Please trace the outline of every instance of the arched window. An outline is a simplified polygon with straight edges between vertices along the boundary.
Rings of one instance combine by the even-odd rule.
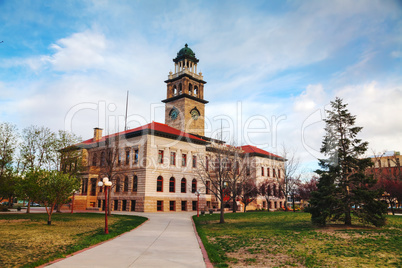
[[[198,92],[198,87],[196,86],[194,86],[194,96],[197,96]]]
[[[138,179],[137,175],[134,175],[133,180],[133,185],[132,190],[133,192],[137,192],[138,184]]]
[[[97,154],[95,153],[94,152],[92,162],[92,166],[96,166],[97,164]]]
[[[158,176],[157,181],[157,192],[163,192],[163,178],[162,176]]]
[[[173,87],[173,95],[176,96],[177,94],[177,89],[175,84]]]
[[[128,191],[128,178],[126,175],[124,179],[124,184],[123,191],[126,192]]]
[[[191,82],[189,85],[189,95],[192,95],[193,88]]]
[[[116,178],[115,188],[116,186],[115,190],[116,192],[120,192],[120,186],[121,188],[120,182],[120,178]]]
[[[102,167],[106,165],[106,163],[105,152],[102,152],[101,155],[101,165]]]
[[[175,178],[173,177],[171,177],[169,181],[169,192],[170,192],[174,193],[175,191]]]
[[[186,193],[186,179],[184,178],[182,178],[181,183],[181,193]]]
[[[179,87],[179,93],[178,91],[179,95],[182,94],[182,85],[180,82]]]
[[[196,179],[193,179],[192,182],[192,193],[195,193],[197,189],[197,183]]]

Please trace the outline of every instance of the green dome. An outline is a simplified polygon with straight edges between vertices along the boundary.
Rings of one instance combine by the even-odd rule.
[[[185,47],[180,50],[177,54],[177,57],[185,57],[183,56],[195,57],[195,53],[192,50],[192,49],[188,47],[188,44],[185,44]]]
[[[188,47],[188,44],[185,44],[185,47],[180,50],[177,54],[177,57],[172,61],[176,62],[176,63],[185,59],[188,59],[196,63],[198,63],[199,60],[195,57],[195,53],[193,52],[191,48]]]

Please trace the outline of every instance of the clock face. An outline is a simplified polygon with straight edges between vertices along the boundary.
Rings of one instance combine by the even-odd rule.
[[[199,118],[200,114],[198,110],[197,109],[193,109],[191,112],[191,117],[195,120],[197,120]]]
[[[174,108],[170,111],[169,115],[172,120],[178,119],[177,118],[179,114],[179,111],[175,108]]]

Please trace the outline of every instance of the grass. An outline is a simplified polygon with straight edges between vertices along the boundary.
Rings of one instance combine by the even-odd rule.
[[[253,212],[245,213],[225,214],[225,224],[219,224],[219,214],[194,217],[198,233],[202,240],[211,261],[217,267],[243,267],[247,266],[262,267],[396,267],[402,267],[402,258],[400,252],[402,248],[402,216],[387,216],[387,226],[380,228],[376,228],[372,226],[357,226],[347,228],[343,225],[333,225],[323,228],[314,227],[310,221],[310,214],[304,213],[280,212]]]
[[[35,267],[48,262],[52,260],[60,258],[103,241],[110,239],[135,228],[144,222],[146,218],[142,217],[122,215],[112,215],[108,217],[109,225],[109,234],[105,236],[104,231],[105,218],[104,214],[90,213],[55,213],[52,217],[52,225],[47,225],[47,214],[25,214],[0,214],[0,267]]]

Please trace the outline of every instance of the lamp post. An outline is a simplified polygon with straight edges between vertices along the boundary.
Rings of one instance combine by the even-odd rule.
[[[98,186],[100,187],[104,186],[105,190],[105,234],[107,234],[109,233],[108,228],[108,221],[107,217],[108,211],[108,199],[107,197],[108,187],[112,186],[112,182],[106,177],[104,177],[103,180],[103,182],[101,181],[98,182]]]
[[[196,189],[195,194],[197,197],[197,217],[199,217],[199,200],[200,192],[201,191],[197,190]]]

